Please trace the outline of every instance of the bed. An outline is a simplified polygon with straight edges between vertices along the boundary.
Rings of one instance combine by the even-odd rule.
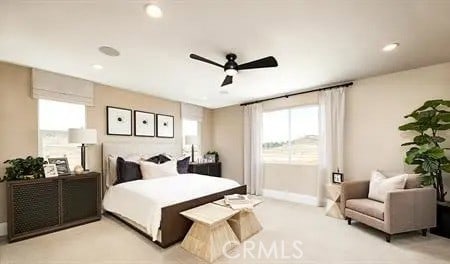
[[[109,157],[132,155],[137,153],[151,155],[158,153],[167,153],[175,156],[179,155],[173,144],[156,144],[104,143],[102,149],[104,160],[103,170],[105,177],[104,187],[106,191],[103,200],[103,207],[106,213],[111,215],[128,225],[150,239],[161,247],[166,248],[182,240],[193,223],[179,214],[182,211],[220,199],[225,195],[238,193],[246,194],[246,187],[232,180],[195,174],[183,174],[147,180],[141,180],[112,185],[112,173],[108,161]]]

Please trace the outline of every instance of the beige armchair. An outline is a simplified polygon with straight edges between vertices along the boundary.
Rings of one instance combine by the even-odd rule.
[[[436,192],[434,188],[417,188],[411,182],[407,182],[406,189],[389,192],[385,203],[372,200],[368,198],[369,188],[369,181],[350,181],[342,183],[341,204],[341,210],[350,225],[352,220],[355,220],[382,231],[386,234],[386,242],[390,242],[391,235],[406,232],[417,230],[421,230],[423,236],[426,236],[428,228],[436,227]]]

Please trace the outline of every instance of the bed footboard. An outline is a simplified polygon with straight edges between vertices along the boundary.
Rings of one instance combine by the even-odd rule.
[[[183,240],[188,231],[192,224],[192,221],[182,216],[180,212],[205,204],[221,199],[226,195],[235,194],[247,194],[247,189],[246,185],[242,185],[242,186],[205,196],[199,198],[176,204],[162,208],[161,223],[161,227],[160,227],[162,234],[161,242],[158,243],[161,247],[166,248],[178,242]]]

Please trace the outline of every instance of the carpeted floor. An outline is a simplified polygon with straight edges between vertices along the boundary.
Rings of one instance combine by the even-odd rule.
[[[396,263],[407,264],[424,263],[428,264],[450,263],[450,240],[432,235],[423,237],[417,232],[394,236],[391,243],[385,243],[383,234],[359,224],[348,226],[345,221],[324,216],[324,209],[268,199],[256,209],[256,213],[264,227],[262,231],[230,252],[229,258],[222,257],[214,263],[302,263],[353,264],[360,263],[367,264],[371,263],[384,264]],[[50,263],[54,264],[67,263],[73,264],[84,263],[106,264],[183,263],[204,263],[181,248],[179,244],[164,250],[129,228],[113,219],[104,217],[101,221],[11,244],[0,242],[0,264],[29,264]]]

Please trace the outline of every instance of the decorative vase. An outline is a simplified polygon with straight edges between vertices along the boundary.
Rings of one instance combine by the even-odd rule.
[[[76,165],[74,169],[75,174],[82,174],[83,172],[84,171],[82,166],[80,165]]]

